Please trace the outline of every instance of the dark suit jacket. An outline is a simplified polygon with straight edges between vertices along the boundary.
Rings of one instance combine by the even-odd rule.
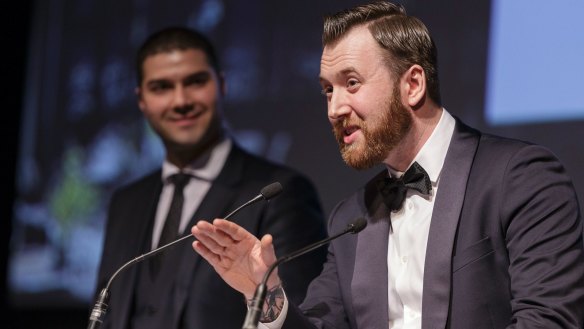
[[[224,216],[259,193],[261,188],[277,180],[284,186],[282,194],[270,201],[256,204],[243,210],[231,219],[258,237],[268,233],[273,234],[276,253],[283,255],[327,236],[319,200],[314,188],[308,180],[294,171],[268,162],[245,152],[234,143],[223,169],[211,187],[184,233],[189,235],[191,226],[201,219],[209,220]],[[157,288],[158,304],[151,307],[152,323],[163,323],[159,328],[239,328],[242,324],[247,310],[244,297],[224,283],[209,264],[193,251],[190,239],[164,252],[164,259],[173,259],[159,273],[167,278],[165,286]],[[112,198],[108,216],[102,260],[98,277],[97,293],[105,286],[108,279],[122,264],[149,250],[154,216],[162,186],[161,173],[158,171],[116,192]],[[131,316],[137,273],[140,266],[145,266],[146,261],[142,264],[131,267],[116,278],[112,285],[110,302],[103,328],[127,328]],[[299,303],[304,297],[308,284],[320,271],[326,256],[326,248],[282,266],[280,270],[290,296]]]
[[[582,221],[572,184],[558,160],[544,148],[517,141],[482,134],[458,122],[442,170],[429,233],[425,264],[422,309],[422,328],[488,329],[497,328],[582,328],[584,316],[584,259],[582,235]],[[388,291],[387,246],[390,223],[389,214],[379,196],[374,183],[383,173],[349,198],[338,205],[331,215],[329,230],[331,234],[342,230],[357,217],[365,217],[369,225],[358,235],[345,236],[331,243],[327,262],[321,275],[311,283],[307,297],[299,309],[292,304],[283,328],[352,328],[369,329],[388,328]]]

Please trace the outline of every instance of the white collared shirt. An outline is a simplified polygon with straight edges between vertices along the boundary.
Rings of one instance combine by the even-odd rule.
[[[230,138],[226,138],[205,154],[197,158],[194,162],[183,168],[183,172],[189,173],[193,176],[183,190],[185,203],[184,202],[178,234],[184,232],[192,217],[210,188],[212,183],[220,173],[224,166],[232,146],[232,142]],[[162,177],[163,187],[156,212],[152,238],[152,249],[157,247],[164,224],[172,199],[174,188],[173,184],[168,179],[170,176],[179,172],[179,168],[165,160],[162,166]]]
[[[421,321],[424,269],[427,242],[435,198],[439,184],[440,174],[455,126],[455,120],[445,109],[439,122],[429,138],[411,163],[416,162],[423,167],[428,174],[432,183],[432,190],[430,196],[421,195],[417,190],[408,189],[405,201],[401,209],[391,213],[392,230],[389,235],[388,248],[388,295],[389,329],[416,329],[421,328]],[[400,176],[404,174],[388,168],[391,176]]]

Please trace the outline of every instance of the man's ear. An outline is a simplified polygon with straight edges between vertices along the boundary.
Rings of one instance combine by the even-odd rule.
[[[416,108],[423,103],[425,99],[427,86],[426,85],[426,80],[425,73],[423,69],[420,65],[416,64],[410,67],[403,75],[403,80],[405,91],[402,95],[404,95],[404,102],[412,108]]]
[[[144,111],[145,105],[143,100],[142,91],[141,87],[136,86],[134,90],[135,93],[137,98],[138,104],[139,107],[142,112]]]

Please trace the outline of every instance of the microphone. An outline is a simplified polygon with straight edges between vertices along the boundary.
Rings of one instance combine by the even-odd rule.
[[[152,250],[129,261],[120,267],[110,278],[105,287],[101,291],[95,304],[90,314],[88,329],[96,329],[100,327],[104,319],[108,307],[109,289],[115,277],[124,270],[134,264],[142,261],[155,255],[169,247],[193,236],[190,233],[176,240]],[[274,182],[262,188],[259,194],[236,209],[224,217],[224,219],[228,219],[243,209],[259,201],[263,200],[268,201],[281,193],[283,189],[281,184],[278,182]]]
[[[314,243],[283,257],[276,260],[267,270],[261,282],[257,287],[253,299],[252,304],[247,313],[242,329],[257,329],[259,319],[266,296],[267,290],[267,282],[269,277],[275,268],[281,264],[289,261],[316,249],[335,239],[348,233],[356,234],[362,231],[367,225],[367,221],[363,218],[359,218],[352,223],[348,224],[345,230],[325,239]]]

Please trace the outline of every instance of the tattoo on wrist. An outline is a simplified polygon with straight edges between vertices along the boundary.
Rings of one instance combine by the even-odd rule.
[[[267,291],[266,298],[264,304],[262,308],[262,313],[260,318],[260,322],[266,323],[275,321],[281,312],[284,304],[284,295],[283,290],[280,283]]]

